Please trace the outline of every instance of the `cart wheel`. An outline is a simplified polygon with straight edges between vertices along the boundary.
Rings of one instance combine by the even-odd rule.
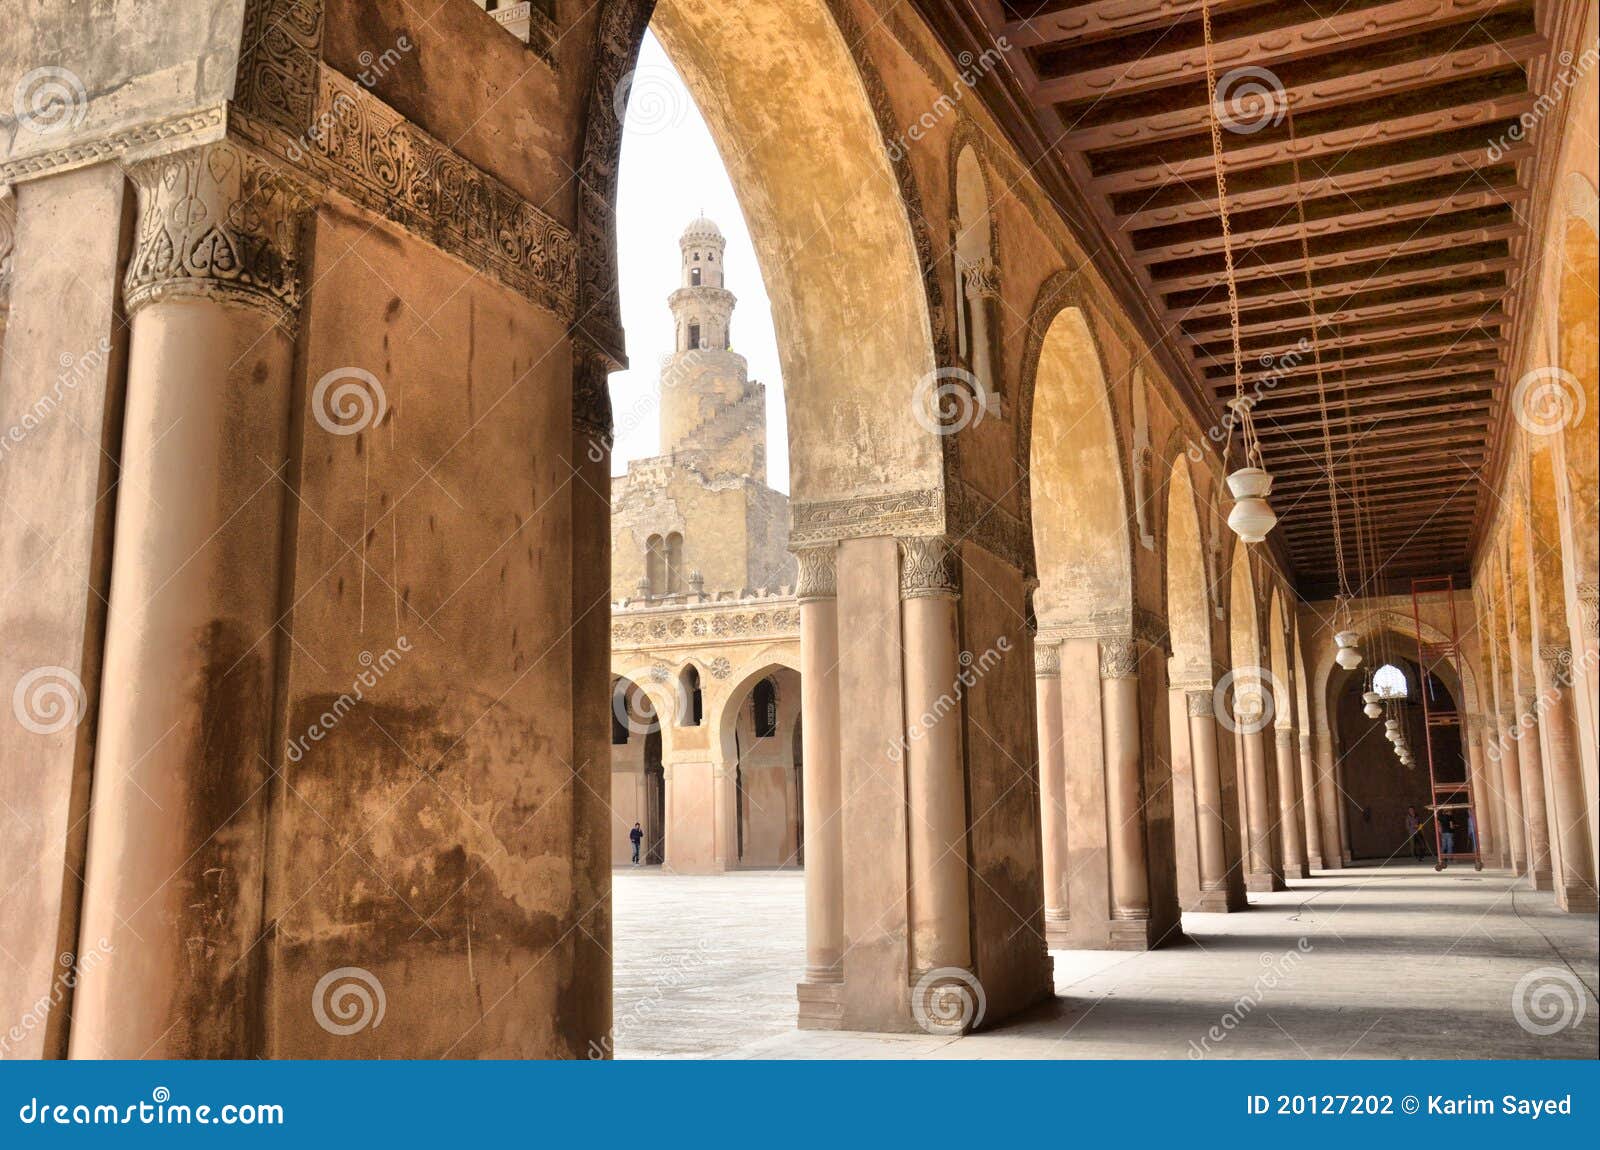
[[[1481,860],[1475,861],[1475,870],[1480,872],[1484,869]]]
[[[1437,862],[1434,868],[1437,873],[1445,869],[1445,865],[1442,860]]]

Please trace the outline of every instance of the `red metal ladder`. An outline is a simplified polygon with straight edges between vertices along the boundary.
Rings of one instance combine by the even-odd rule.
[[[1429,686],[1435,668],[1448,665],[1454,672],[1455,690],[1459,693],[1466,689],[1462,668],[1453,576],[1412,578],[1411,588],[1424,717],[1431,801],[1435,839],[1436,870],[1442,870],[1449,861],[1472,861],[1476,870],[1483,870],[1479,842],[1481,825],[1477,816],[1472,786],[1472,766],[1459,708],[1464,700],[1456,699],[1456,710],[1438,711],[1433,708]],[[1435,728],[1455,727],[1458,733],[1463,769],[1461,781],[1440,781],[1435,746]],[[1433,642],[1425,640],[1420,608],[1422,596],[1444,593],[1449,607],[1449,629],[1445,641]],[[1445,853],[1440,818],[1442,812],[1466,811],[1469,827],[1455,830],[1456,844],[1464,837],[1470,838],[1472,851]]]

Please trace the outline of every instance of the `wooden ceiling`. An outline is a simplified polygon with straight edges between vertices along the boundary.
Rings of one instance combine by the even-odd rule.
[[[1535,0],[1212,0],[1214,60],[1221,90],[1252,79],[1274,99],[1242,106],[1222,136],[1238,289],[1246,392],[1260,396],[1255,411],[1281,536],[1302,593],[1312,598],[1336,590],[1334,537],[1314,347],[1320,348],[1346,558],[1355,579],[1351,464],[1363,474],[1372,500],[1375,543],[1388,585],[1422,574],[1466,574],[1496,419],[1506,380],[1515,285],[1526,253],[1532,146],[1511,136],[1518,117],[1534,108],[1529,69],[1548,49]],[[932,21],[953,48],[1004,35],[1011,84],[1033,138],[1058,165],[1124,270],[1148,301],[1148,313],[1219,418],[1235,388],[1229,314],[1207,98],[1200,0],[967,0],[961,18]]]

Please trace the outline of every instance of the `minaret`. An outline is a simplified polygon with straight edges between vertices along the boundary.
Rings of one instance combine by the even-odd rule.
[[[681,285],[667,298],[675,326],[675,351],[661,367],[660,452],[667,455],[691,450],[707,454],[707,464],[717,470],[734,467],[764,482],[764,388],[749,383],[746,359],[730,350],[730,318],[737,299],[724,286],[725,239],[715,223],[703,217],[693,220],[680,235]],[[739,438],[752,441],[750,447],[729,455],[719,450],[721,435],[708,440],[708,431],[723,431],[719,423],[747,423],[751,415],[761,423],[752,437],[748,426]],[[757,409],[739,418],[712,422],[736,406],[753,406]]]

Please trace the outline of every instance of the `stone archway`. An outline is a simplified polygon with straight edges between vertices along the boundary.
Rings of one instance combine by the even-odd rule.
[[[1270,652],[1261,638],[1262,616],[1250,550],[1246,544],[1234,542],[1229,579],[1229,673],[1217,689],[1219,712],[1233,731],[1245,836],[1245,882],[1250,891],[1266,892],[1285,889],[1279,844],[1277,772],[1263,733],[1275,720],[1277,696],[1270,666]]]
[[[724,844],[730,867],[788,867],[797,865],[802,849],[798,836],[804,823],[798,804],[804,793],[796,777],[794,753],[796,729],[801,726],[801,675],[798,667],[788,662],[764,661],[758,666],[746,668],[726,691],[720,692],[712,720],[715,751],[714,773],[730,814],[728,832],[733,842]],[[764,701],[757,697],[764,683],[773,691],[771,718],[760,713]]]
[[[1062,274],[1043,285],[1030,322],[1021,393],[1029,463],[1026,481],[1038,582],[1034,601],[1047,931],[1052,946],[1145,949],[1175,934],[1179,920],[1168,759],[1145,745],[1144,735],[1166,720],[1165,662],[1152,654],[1161,637],[1140,626],[1133,604],[1131,545],[1122,458],[1100,347],[1071,275]]]
[[[1199,508],[1188,455],[1180,452],[1173,459],[1166,484],[1165,539],[1165,603],[1172,653],[1168,664],[1169,702],[1172,748],[1175,844],[1180,897],[1185,910],[1227,911],[1245,908],[1245,893],[1237,858],[1238,808],[1231,739],[1219,742],[1214,685],[1215,663],[1212,648],[1212,612]]]

